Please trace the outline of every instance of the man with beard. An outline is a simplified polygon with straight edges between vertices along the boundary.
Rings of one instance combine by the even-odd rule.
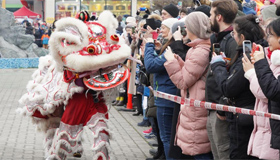
[[[212,53],[216,51],[217,53],[224,52],[227,58],[233,58],[236,52],[237,45],[234,39],[230,34],[233,30],[232,24],[237,14],[238,8],[237,4],[232,0],[217,0],[212,3],[210,13],[210,17],[211,29],[214,33],[211,37],[211,50],[209,54],[210,60],[212,59]],[[230,141],[228,133],[228,128],[229,124],[226,120],[225,113],[218,111],[213,110],[209,110],[207,122],[207,130],[209,139],[211,143],[211,149],[215,160],[216,159],[229,159],[229,149]],[[213,73],[210,66],[207,73],[206,81],[205,94],[205,98],[207,102],[218,103],[223,103],[224,98],[222,93],[219,89],[213,75]]]
[[[277,6],[276,12],[275,12],[277,16],[280,16],[280,0],[276,0],[275,2],[276,8]]]

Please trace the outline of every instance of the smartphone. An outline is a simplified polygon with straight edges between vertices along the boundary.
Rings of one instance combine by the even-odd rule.
[[[140,7],[140,11],[145,11],[146,9],[146,7]]]
[[[220,55],[220,44],[218,43],[213,43],[213,52],[214,52],[218,55]]]
[[[181,27],[181,34],[182,36],[186,36],[187,35],[186,28],[187,27]]]
[[[152,19],[146,19],[146,24],[152,28],[154,30],[156,30],[157,26],[156,28],[156,23],[154,18],[150,18]]]
[[[152,32],[151,33],[154,40],[157,40],[158,36],[158,32],[156,31]]]
[[[252,53],[252,44],[250,40],[244,40],[243,43],[243,53],[247,54],[247,55]]]
[[[136,33],[135,32],[135,27],[132,27],[132,34]]]

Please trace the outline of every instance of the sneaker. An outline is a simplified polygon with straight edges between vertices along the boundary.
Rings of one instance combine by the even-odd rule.
[[[144,137],[147,139],[150,139],[155,137],[156,135],[152,132],[148,134],[147,133]]]
[[[148,120],[144,120],[136,125],[143,127],[147,127],[151,126],[150,122]]]
[[[148,134],[152,132],[152,128],[148,129],[144,131],[143,132],[144,135]]]
[[[158,147],[158,142],[155,140],[151,140],[153,141],[150,141],[147,143],[151,146]]]
[[[149,150],[149,152],[152,156],[156,156],[158,151],[158,149],[153,148]]]

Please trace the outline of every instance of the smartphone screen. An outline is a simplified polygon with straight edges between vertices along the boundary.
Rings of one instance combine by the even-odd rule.
[[[218,55],[220,55],[220,44],[218,43],[214,43],[213,46],[213,52],[214,52]]]
[[[252,46],[251,41],[247,40],[243,41],[243,53],[249,54],[252,53]]]
[[[186,28],[187,27],[181,27],[181,34],[182,36],[186,36],[187,35]]]
[[[141,6],[140,11],[145,11],[146,9],[146,7],[142,7]]]

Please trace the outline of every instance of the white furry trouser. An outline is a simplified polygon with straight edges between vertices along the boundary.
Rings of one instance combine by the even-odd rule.
[[[83,151],[81,142],[81,138],[83,130],[83,126],[81,125],[77,125],[73,126],[65,124],[62,122],[60,122],[60,127],[56,130],[53,138],[51,147],[49,148],[48,155],[48,160],[65,160],[69,155],[73,155],[73,153],[78,152],[82,154]],[[106,160],[110,159],[109,152],[110,152],[109,139],[109,134],[107,125],[105,121],[101,119],[97,119],[97,120],[92,126],[89,122],[87,126],[88,126],[92,134],[91,134],[93,138],[93,143],[91,148],[93,151],[93,159],[96,160]]]

